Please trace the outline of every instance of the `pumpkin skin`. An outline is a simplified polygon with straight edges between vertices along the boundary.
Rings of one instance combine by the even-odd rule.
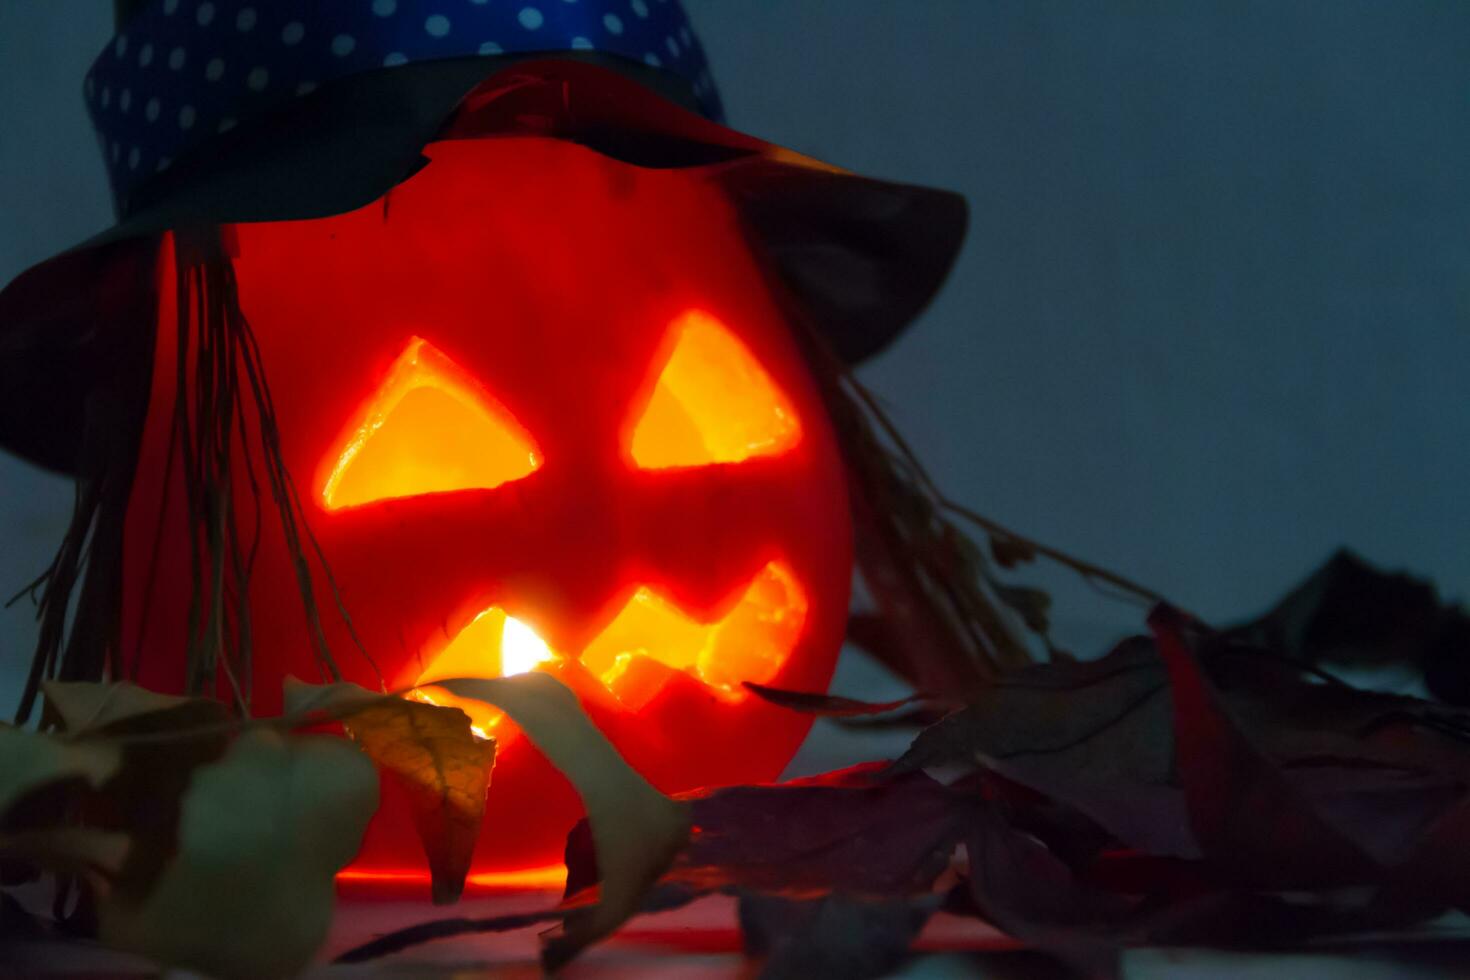
[[[796,592],[802,615],[788,645],[761,662],[758,676],[725,675],[800,690],[825,689],[844,634],[851,572],[851,525],[836,438],[762,266],[742,234],[737,213],[703,168],[653,170],[622,163],[572,143],[528,136],[431,143],[425,168],[370,206],[329,218],[226,226],[242,308],[256,336],[274,400],[284,459],[347,610],[379,673],[356,650],[319,572],[314,585],[328,642],[345,677],[371,688],[408,689],[461,632],[492,606],[531,628],[559,658],[542,665],[569,683],[595,722],[629,761],[664,792],[775,779],[805,736],[811,721],[726,685],[641,657],[610,690],[577,659],[644,589],[693,622],[718,622],[773,562]],[[331,507],[328,487],[388,379],[416,339],[425,342],[534,444],[533,471],[494,486],[409,494]],[[159,264],[159,328],[152,393],[125,531],[123,642],[140,684],[168,692],[182,684],[190,574],[182,480],[168,463],[176,374],[171,243],[165,238]],[[739,461],[639,467],[629,448],[671,353],[676,326],[694,316],[720,325],[752,359],[800,432]],[[573,789],[510,724],[495,722],[499,751],[472,871],[489,874],[556,864],[581,807]],[[280,711],[283,678],[319,679],[298,589],[264,480],[260,548],[249,584],[254,660],[252,710],[262,716]],[[425,863],[404,796],[387,782],[355,869],[370,872],[419,871]],[[243,467],[236,465],[236,500],[249,500]],[[248,539],[252,508],[236,504]]]

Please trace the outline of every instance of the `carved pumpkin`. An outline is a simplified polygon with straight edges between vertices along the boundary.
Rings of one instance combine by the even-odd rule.
[[[419,685],[417,697],[452,704],[434,678],[547,670],[565,681],[628,760],[664,791],[777,777],[810,725],[747,694],[744,680],[817,691],[827,685],[843,633],[850,583],[851,533],[841,465],[831,428],[768,281],[712,168],[645,169],[557,139],[514,137],[431,143],[424,168],[374,204],[332,217],[226,226],[243,311],[252,326],[271,387],[284,457],[353,625],[390,689]],[[160,303],[153,387],[125,532],[123,635],[146,687],[178,687],[191,576],[183,492],[169,460],[177,373],[173,261],[158,262]],[[502,719],[470,707],[473,723],[501,743],[474,871],[506,871],[556,863],[580,806],[570,786]],[[283,676],[317,677],[297,583],[278,533],[262,533],[250,593],[256,711],[276,711]],[[380,871],[417,869],[423,861],[404,802],[388,788],[358,866]],[[335,614],[321,622],[349,680],[379,684]],[[330,584],[316,577],[318,604],[330,611]]]

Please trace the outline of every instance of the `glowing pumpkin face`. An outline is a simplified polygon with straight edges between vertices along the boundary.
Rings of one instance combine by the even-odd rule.
[[[372,206],[331,218],[230,228],[241,301],[268,371],[285,457],[352,623],[388,685],[451,704],[434,679],[546,670],[565,680],[624,755],[664,791],[775,778],[805,735],[809,723],[747,694],[743,680],[819,690],[829,681],[846,619],[852,543],[842,470],[829,422],[734,210],[701,169],[651,170],[617,162],[569,142],[522,137],[433,143],[427,167]],[[152,398],[128,525],[124,641],[136,639],[142,683],[166,689],[179,683],[190,578],[181,490],[167,463],[175,375],[174,312],[164,301]],[[495,715],[467,705],[475,725],[501,742],[475,871],[500,871],[556,863],[579,806],[573,791],[526,740]],[[251,591],[255,711],[276,711],[283,675],[317,677],[299,593],[268,501]],[[358,866],[402,871],[423,866],[405,801],[387,792]],[[316,586],[328,640],[348,679],[376,687],[374,671],[355,650],[319,575]],[[159,295],[172,298],[171,262],[163,261]]]

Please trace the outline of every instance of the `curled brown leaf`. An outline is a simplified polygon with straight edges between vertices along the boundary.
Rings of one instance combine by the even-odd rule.
[[[460,710],[397,697],[384,697],[345,682],[317,687],[287,679],[287,711],[302,714],[321,712],[340,718],[346,730],[376,764],[407,789],[416,827],[430,866],[432,899],[437,904],[453,903],[460,897],[481,829],[495,755],[495,741],[475,736],[468,717]]]

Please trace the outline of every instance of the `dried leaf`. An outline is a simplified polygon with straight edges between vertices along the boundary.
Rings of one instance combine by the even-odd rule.
[[[333,962],[347,964],[369,961],[429,942],[453,937],[512,931],[543,923],[561,921],[569,913],[570,909],[560,907],[552,909],[475,919],[459,918],[434,920],[397,930],[340,954]]]
[[[286,676],[283,685],[284,720],[291,728],[331,721],[338,721],[383,702],[406,702],[402,697],[371,691],[356,684],[347,682],[320,684],[307,683],[293,676]]]
[[[688,839],[690,828],[690,806],[662,795],[628,765],[582,711],[573,693],[549,674],[532,672],[507,678],[436,681],[436,685],[460,697],[483,701],[503,710],[577,789],[587,813],[600,883],[598,904],[568,915],[561,935],[549,940],[542,956],[549,970],[568,962],[578,951],[612,931],[637,911],[643,896]]]
[[[1386,878],[1377,899],[1380,907],[1408,909],[1428,917],[1447,907],[1456,908],[1463,912],[1470,912],[1470,797],[1443,812],[1421,837],[1416,848]]]
[[[1178,712],[1167,686],[1164,664],[1151,640],[1129,640],[1102,659],[1087,663],[1038,665],[1008,676],[970,705],[922,733],[897,767],[984,768],[1077,809],[1126,844],[1152,855],[1192,859],[1200,857],[1175,759]],[[1226,643],[1217,637],[1197,650],[1199,677],[1267,764],[1281,769],[1307,808],[1385,861],[1412,843],[1415,834],[1453,799],[1470,773],[1470,747],[1455,734],[1444,734],[1447,710],[1414,699],[1356,691],[1341,684],[1320,683],[1280,657]],[[1197,725],[1197,713],[1183,715]]]
[[[1014,828],[996,806],[979,808],[966,838],[971,895],[979,912],[989,921],[1013,937],[1057,955],[1089,976],[1111,976],[1116,972],[1119,947],[1123,945],[1122,928],[1135,909],[1133,902],[1080,883],[1070,868],[1037,839]]]
[[[1041,636],[1045,636],[1049,633],[1051,598],[1045,591],[1031,587],[1010,585],[995,583],[992,587],[1001,602],[1020,616],[1029,630]]]
[[[987,536],[992,558],[1000,568],[1012,569],[1022,564],[1033,562],[1037,559],[1038,553],[1034,545],[1022,539],[993,534]]]
[[[871,764],[778,785],[730,787],[690,795],[694,829],[686,846],[641,905],[644,913],[668,910],[715,892],[738,896],[748,952],[764,959],[762,977],[871,977],[887,973],[904,958],[914,936],[941,903],[936,884],[950,871],[953,851],[964,835],[967,816],[978,800],[972,793],[952,791],[919,772],[885,779],[883,764]],[[590,853],[586,823],[575,829],[568,843],[569,891],[586,876]]]
[[[1260,649],[1240,646],[1221,636],[1212,642],[1202,664],[1232,715],[1267,755],[1283,766],[1332,758],[1454,772],[1470,778],[1470,713],[1416,698],[1357,689],[1340,682],[1321,682],[1298,663]]]
[[[229,980],[292,976],[308,963],[325,937],[333,904],[335,874],[354,857],[367,823],[377,806],[377,780],[370,763],[352,745],[323,736],[284,736],[268,731],[251,731],[239,738],[220,761],[199,768],[182,800],[178,850],[148,894],[139,899],[117,893],[104,897],[99,908],[101,937],[107,944]]]
[[[921,733],[895,767],[901,771],[924,768],[985,765],[988,760],[1051,754],[1071,761],[1077,771],[1086,771],[1103,780],[1122,775],[1140,783],[1167,783],[1172,763],[1167,743],[1169,711],[1157,709],[1158,696],[1167,687],[1161,663],[1147,641],[1122,643],[1105,657],[1091,662],[1041,664],[1015,671],[975,697],[968,706]]]
[[[1443,603],[1431,584],[1404,574],[1383,572],[1345,549],[1335,554],[1267,613],[1228,632],[1232,638],[1271,649],[1306,664],[1381,666],[1400,663],[1422,673],[1432,694],[1456,705],[1470,705],[1470,618],[1462,608]]]
[[[972,793],[951,790],[918,772],[891,779],[883,777],[884,764],[872,764],[778,785],[733,787],[689,795],[694,828],[687,844],[641,904],[641,914],[673,909],[718,891],[739,897],[759,935],[749,937],[757,954],[768,956],[767,971],[770,976],[829,975],[841,965],[857,976],[878,975],[903,955],[913,934],[938,906],[936,883],[949,873],[954,846],[963,838],[966,815],[977,800]],[[584,820],[567,841],[568,893],[576,895],[592,873],[591,832]],[[792,914],[784,924],[762,913],[785,908]]]
[[[416,825],[431,869],[433,901],[437,904],[451,903],[460,897],[482,826],[486,797],[495,757],[495,741],[478,738],[472,731],[469,718],[459,709],[378,695],[347,682],[315,687],[287,678],[285,700],[287,713],[301,715],[319,711],[342,719],[346,731],[380,767],[393,774],[408,790]]]
[[[482,826],[486,798],[495,758],[495,741],[475,739],[467,716],[456,709],[419,705],[406,710],[384,706],[367,709],[347,720],[346,729],[376,763],[395,774],[408,787],[417,830],[424,844],[432,876],[432,899],[437,904],[453,903],[460,897]]]
[[[1115,976],[1121,949],[1139,945],[1205,945],[1265,948],[1301,943],[1314,937],[1411,924],[1424,916],[1367,902],[1360,893],[1319,892],[1281,895],[1225,888],[1198,862],[1124,860],[1152,865],[1119,876],[1115,869],[1096,873],[1119,859],[1116,854],[1089,868],[1085,877],[1041,841],[1023,831],[1003,808],[983,809],[968,841],[969,884],[975,912],[1031,946],[1057,957],[1085,976]]]
[[[176,708],[191,703],[193,699],[160,694],[127,682],[100,683],[47,680],[40,684],[49,706],[56,711],[68,733],[75,734],[100,731],[119,721]]]
[[[1124,843],[1158,855],[1197,857],[1199,852],[1188,826],[1182,795],[1173,783],[1172,716],[1163,666],[1148,640],[1131,640],[1096,661],[1041,664],[1008,674],[967,706],[920,733],[894,768],[898,771],[931,768],[942,771],[984,768],[1076,809]]]
[[[108,744],[120,747],[123,761],[115,777],[88,799],[82,813],[89,824],[126,833],[132,838],[127,859],[113,888],[122,896],[135,902],[148,893],[177,849],[181,801],[199,768],[222,757],[236,728],[223,704],[207,699],[153,699],[146,691],[142,697],[126,696],[105,702],[115,707],[104,724],[80,734],[81,744]],[[68,693],[73,696],[83,689],[77,685]],[[118,685],[96,685],[101,691]]]
[[[96,743],[73,743],[50,735],[0,726],[0,818],[24,796],[51,784],[79,778],[95,788],[116,774],[121,761],[121,752],[116,745]]]
[[[0,863],[13,862],[50,872],[84,875],[94,879],[115,877],[121,870],[129,849],[129,839],[125,834],[84,827],[60,826],[45,829],[0,834]]]
[[[681,886],[693,897],[719,890],[741,890],[796,897],[839,892],[878,896],[927,894],[936,878],[948,867],[951,852],[961,839],[972,796],[950,790],[921,772],[883,779],[883,764],[872,764],[778,785],[729,787],[691,798],[694,832],[661,881],[661,887]]]
[[[927,695],[917,694],[898,700],[879,703],[867,702],[841,697],[814,693],[787,691],[751,682],[745,682],[745,687],[767,701],[792,710],[824,716],[849,717],[883,714],[914,703],[929,700]]]
[[[949,713],[949,709],[927,705],[885,716],[862,715],[848,716],[836,716],[835,723],[840,727],[859,732],[904,729],[919,731],[939,722]]]
[[[1447,905],[1469,907],[1470,816],[1470,716],[1418,700],[1354,690],[1274,651],[1251,648],[1161,606],[1150,620],[1156,637],[1129,640],[1098,662],[1037,665],[1007,674],[922,735],[892,771],[900,777],[926,768],[979,770],[944,790],[965,846],[972,907],[1001,928],[1094,976],[1115,971],[1120,947],[1141,943],[1275,944],[1418,923]],[[739,894],[752,911],[757,950],[824,936],[839,958],[862,949],[847,929],[886,901],[902,903],[903,888],[888,888],[934,827],[923,815],[933,787],[894,780],[884,812],[907,813],[909,823],[882,824],[867,838],[858,797],[844,801],[848,813],[759,786],[720,791],[695,801],[695,834],[647,905],[651,911],[714,889]],[[806,710],[861,713],[876,706],[777,691],[772,700]],[[837,928],[825,933],[815,926],[835,905]],[[855,789],[850,776],[835,774],[828,788]],[[722,800],[737,817],[699,808]],[[844,968],[860,973],[870,961],[858,956]],[[897,956],[902,946],[884,941],[877,947]]]
[[[1175,786],[1133,778],[1121,771],[1093,773],[1071,755],[1044,754],[985,761],[991,771],[1084,815],[1118,842],[1157,857],[1198,859],[1202,854],[1191,830],[1183,793]],[[1118,741],[1099,742],[1099,748]]]
[[[1203,852],[1219,872],[1246,883],[1279,888],[1332,887],[1369,880],[1376,868],[1362,849],[1323,818],[1285,776],[1252,746],[1219,704],[1192,653],[1187,636],[1190,623],[1167,607],[1158,607],[1149,618],[1169,675],[1174,709],[1174,739],[1177,769],[1193,832]]]
[[[1467,788],[1465,781],[1451,775],[1365,763],[1348,759],[1281,769],[1284,778],[1321,819],[1355,845],[1379,868],[1390,868],[1408,859],[1432,825],[1462,797]]]
[[[578,790],[588,815],[595,850],[578,870],[579,882],[595,887],[596,903],[578,895],[566,909],[562,934],[549,939],[543,954],[549,969],[561,965],[634,914],[645,892],[689,835],[688,807],[659,793],[623,760],[587,717],[573,693],[556,679],[539,671],[507,678],[441,680],[434,684],[457,696],[482,701],[504,711]],[[299,720],[335,718],[349,722],[355,716],[395,700],[341,684],[322,688],[295,687],[291,708]]]

